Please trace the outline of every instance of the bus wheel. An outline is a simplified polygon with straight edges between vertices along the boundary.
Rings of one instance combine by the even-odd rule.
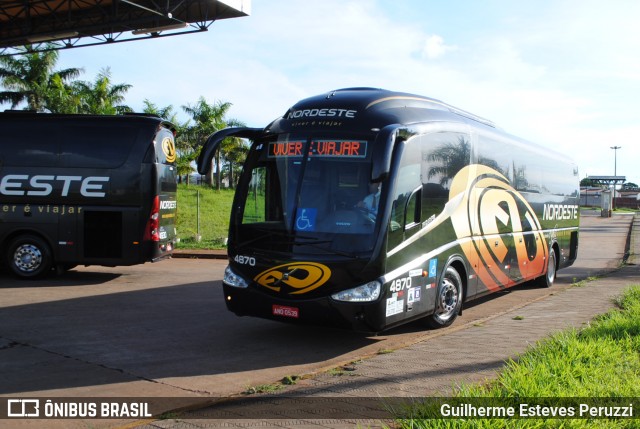
[[[557,270],[556,269],[556,262],[557,258],[555,249],[552,247],[549,253],[548,261],[546,274],[542,276],[538,279],[540,286],[545,287],[550,287],[554,284],[556,277]]]
[[[426,318],[426,322],[429,327],[436,328],[445,327],[451,325],[459,313],[462,305],[463,295],[462,281],[460,276],[455,268],[449,266],[446,270],[437,290],[436,301],[436,308],[434,313]]]
[[[47,244],[37,236],[25,235],[16,238],[10,244],[8,248],[7,259],[8,264],[14,274],[22,278],[36,278],[48,272],[52,265],[52,259],[51,252]]]

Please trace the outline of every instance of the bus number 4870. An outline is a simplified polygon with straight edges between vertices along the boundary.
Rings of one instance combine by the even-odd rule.
[[[402,278],[394,280],[391,285],[389,290],[393,293],[394,292],[399,292],[403,290],[411,288],[412,282],[412,281],[411,277],[405,277],[407,278]]]
[[[237,255],[234,257],[234,261],[239,264],[244,265],[255,266],[256,262],[255,258],[241,255]]]

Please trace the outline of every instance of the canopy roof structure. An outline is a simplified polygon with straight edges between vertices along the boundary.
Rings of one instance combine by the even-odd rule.
[[[605,185],[610,186],[624,183],[626,180],[626,176],[587,176],[587,179],[591,180],[593,184],[594,183],[601,185]]]
[[[63,49],[161,37],[205,31],[217,20],[247,16],[251,8],[251,0],[1,0],[0,5],[0,56],[12,55],[49,50]]]

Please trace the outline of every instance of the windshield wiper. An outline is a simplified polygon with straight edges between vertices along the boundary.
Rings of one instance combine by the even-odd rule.
[[[295,242],[290,243],[299,246],[309,246],[315,248],[331,254],[335,254],[353,259],[360,259],[360,257],[354,253],[352,253],[320,246],[320,244],[325,244],[334,242],[331,240],[324,240],[320,241],[319,239],[314,242]]]
[[[288,240],[279,242],[279,244],[283,244],[297,246],[308,246],[328,253],[350,258],[353,259],[360,259],[360,257],[354,253],[328,248],[320,245],[333,243],[333,240],[322,240],[316,237],[300,235],[296,235],[284,230],[274,230],[266,228],[254,228],[256,231],[263,232],[263,234],[245,241],[237,245],[239,250],[245,248],[253,243],[267,239],[274,236],[285,238]]]
[[[287,231],[269,229],[265,228],[253,228],[257,231],[263,232],[264,234],[257,236],[238,244],[238,249],[244,248],[249,245],[255,242],[263,240],[269,238],[273,236],[284,236],[290,239],[290,235]]]

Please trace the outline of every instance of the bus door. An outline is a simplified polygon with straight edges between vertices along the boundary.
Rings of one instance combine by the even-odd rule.
[[[78,213],[79,207],[76,205],[65,206],[63,208],[63,213],[59,215],[58,230],[58,242],[52,244],[56,247],[55,252],[57,261],[77,260],[79,255],[78,250],[81,243],[78,242]]]

